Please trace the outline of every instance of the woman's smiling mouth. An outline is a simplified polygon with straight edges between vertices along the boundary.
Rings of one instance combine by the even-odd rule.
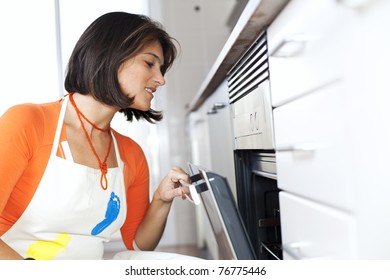
[[[156,88],[145,87],[145,90],[153,96],[153,94],[156,90]]]

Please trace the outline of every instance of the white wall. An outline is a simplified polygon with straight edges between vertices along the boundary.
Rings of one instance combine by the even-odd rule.
[[[148,14],[148,2],[143,0],[109,0],[111,1],[103,0],[56,0],[59,2],[61,34],[61,42],[63,66],[63,72],[65,69],[67,60],[69,58],[75,44],[84,30],[97,18],[107,12],[122,11],[133,13]]]
[[[55,1],[43,1],[13,0],[13,1],[0,1],[0,34],[1,38],[0,51],[0,83],[1,87],[0,96],[0,115],[9,107],[18,103],[33,102],[44,102],[58,98],[60,85],[59,78],[56,39]]]

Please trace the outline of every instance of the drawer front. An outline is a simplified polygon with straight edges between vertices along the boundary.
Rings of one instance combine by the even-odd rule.
[[[348,107],[342,83],[335,83],[325,88],[280,107],[274,109],[274,118],[276,153],[278,180],[278,188],[344,209],[349,210],[354,208],[353,176],[350,174],[354,174],[352,161],[353,151],[350,144],[353,139],[349,136],[348,115],[346,111]]]
[[[269,59],[269,65],[272,100],[272,104],[276,107],[298,96],[312,91],[318,88],[342,77],[343,61],[343,43],[345,35],[340,27],[345,25],[346,15],[346,11],[333,0],[294,0],[289,3],[268,29]]]
[[[354,221],[354,217],[347,214],[296,196],[285,192],[280,192],[279,196],[280,200],[280,206],[283,254],[284,259],[352,259],[357,257],[356,249],[357,245],[356,226]]]

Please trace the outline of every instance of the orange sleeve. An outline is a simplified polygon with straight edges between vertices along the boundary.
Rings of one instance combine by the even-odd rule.
[[[56,125],[60,109],[59,102],[55,102],[44,104],[23,104],[12,107],[5,112],[0,118],[0,236],[10,228],[17,220],[23,212],[31,200],[42,176],[46,167],[49,158]]]
[[[25,105],[17,105],[7,110],[0,119],[0,169],[2,176],[0,176],[0,213],[2,213],[5,206],[18,181],[26,168],[29,161],[33,156],[36,149],[43,136],[43,114],[33,106]]]
[[[146,158],[142,149],[137,143],[130,139],[123,136],[117,137],[122,160],[124,163],[124,174],[126,189],[127,214],[125,222],[121,229],[121,233],[123,241],[127,248],[131,250],[133,249],[133,241],[139,225],[143,219],[149,206],[149,171]]]

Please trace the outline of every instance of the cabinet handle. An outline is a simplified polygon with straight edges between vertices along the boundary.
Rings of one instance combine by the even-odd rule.
[[[270,56],[275,57],[293,57],[298,55],[302,53],[305,48],[307,41],[308,40],[304,37],[296,35],[283,39],[276,47],[274,51],[270,54]]]
[[[310,42],[311,41],[317,40],[321,37],[320,36],[319,34],[293,34],[286,36],[276,47],[270,54],[270,56],[275,57],[285,57],[283,58],[294,57],[300,55],[304,50],[306,46],[306,44]]]
[[[214,103],[213,107],[207,111],[207,114],[215,114],[219,111],[218,110],[225,108],[227,105],[226,103],[220,102],[216,102],[218,103]]]
[[[297,260],[304,259],[303,254],[302,256],[301,248],[307,246],[307,244],[303,242],[292,242],[283,245],[283,250],[293,258]]]
[[[318,145],[317,145],[313,143],[301,143],[299,144],[294,144],[287,146],[277,147],[276,150],[278,152],[310,152],[310,153],[314,152],[318,149]]]
[[[354,8],[362,8],[366,6],[372,2],[374,1],[372,0],[337,0],[335,1],[346,6]]]
[[[226,103],[222,102],[216,102],[218,103],[214,103],[213,108],[217,109],[217,110],[225,108],[227,105]]]
[[[301,241],[296,241],[298,242],[293,242],[285,244],[283,244],[283,251],[285,252],[289,255],[296,260],[305,260],[324,259],[330,259],[332,258],[322,257],[310,257],[306,256],[303,254],[301,249],[308,246],[310,244],[309,243]]]

